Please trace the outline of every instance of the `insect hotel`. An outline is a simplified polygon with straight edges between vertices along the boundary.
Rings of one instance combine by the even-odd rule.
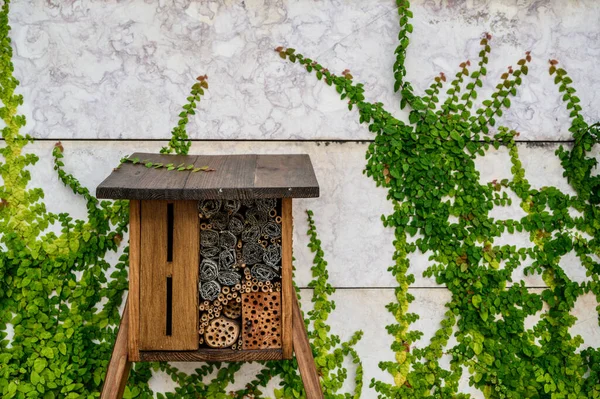
[[[319,187],[308,155],[264,155],[186,156],[136,153],[118,167],[97,188],[97,198],[126,199],[130,201],[129,296],[104,386],[102,398],[121,397],[131,362],[144,361],[245,361],[290,359],[295,350],[308,397],[322,397],[312,355],[292,282],[292,198],[318,197]]]

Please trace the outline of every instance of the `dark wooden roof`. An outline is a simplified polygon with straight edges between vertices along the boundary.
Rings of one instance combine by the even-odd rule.
[[[196,167],[207,166],[215,170],[208,172],[201,171],[195,172],[148,168],[142,163],[137,164],[125,163],[115,170],[97,187],[96,194],[98,198],[125,199],[137,199],[141,200],[154,199],[187,200],[214,199],[279,198],[285,197],[306,198],[319,196],[319,188],[309,156],[305,154],[293,155],[220,155],[215,156],[203,155],[175,155],[135,153],[129,159],[138,158],[142,161],[146,160],[156,163],[179,165],[183,163],[187,165],[192,164]]]

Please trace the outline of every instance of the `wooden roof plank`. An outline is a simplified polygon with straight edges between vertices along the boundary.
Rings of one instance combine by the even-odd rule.
[[[97,187],[97,198],[130,199],[146,200],[150,199],[183,200],[218,199],[233,198],[241,199],[252,198],[315,197],[319,196],[319,188],[309,156],[305,154],[277,155],[256,155],[252,154],[236,155],[174,155],[135,153],[129,158],[140,158],[140,164],[134,165],[130,163],[123,164]],[[168,171],[163,168],[155,169],[146,167],[142,164],[145,159],[154,163],[192,165],[199,167],[207,166],[215,171]]]
[[[184,198],[197,199],[252,198],[246,194],[254,189],[254,177],[256,166],[256,160],[257,156],[253,154],[245,155],[203,156],[199,156],[194,166],[199,167],[208,166],[216,170],[209,172],[198,172],[191,175],[186,184]]]
[[[190,171],[169,171],[164,168],[156,169],[144,167],[145,161],[167,164],[171,163],[175,166],[193,164],[198,156],[189,156],[160,154],[134,153],[128,159],[139,158],[140,164],[124,163],[97,187],[97,197],[102,198],[129,199],[169,199],[182,196],[182,191],[189,176]],[[137,172],[144,169],[145,173]]]
[[[281,192],[287,194],[282,197],[315,197],[319,195],[319,189],[317,180],[312,165],[310,158],[307,154],[289,155],[280,154],[276,155],[259,155],[257,159],[255,179],[254,183],[258,190],[269,192]]]

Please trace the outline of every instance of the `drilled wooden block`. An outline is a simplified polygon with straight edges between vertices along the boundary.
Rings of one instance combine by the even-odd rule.
[[[209,324],[204,335],[204,339],[207,345],[212,348],[225,348],[231,346],[237,341],[239,334],[239,321],[232,320],[225,317],[219,317],[212,320]]]
[[[231,300],[225,307],[224,305],[223,311],[224,315],[228,317],[228,318],[235,319],[239,318],[241,315],[241,303],[239,303],[234,300]]]
[[[242,320],[243,324],[242,328],[243,350],[262,349],[281,348],[282,344],[281,329],[281,295],[277,292],[251,292],[242,294]]]

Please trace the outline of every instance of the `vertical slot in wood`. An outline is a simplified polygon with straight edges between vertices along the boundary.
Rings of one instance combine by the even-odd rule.
[[[166,335],[171,337],[172,333],[172,304],[173,300],[172,281],[172,277],[167,277],[166,282]]]
[[[170,202],[167,206],[167,262],[172,262],[173,258],[173,253],[174,219],[174,204]]]

